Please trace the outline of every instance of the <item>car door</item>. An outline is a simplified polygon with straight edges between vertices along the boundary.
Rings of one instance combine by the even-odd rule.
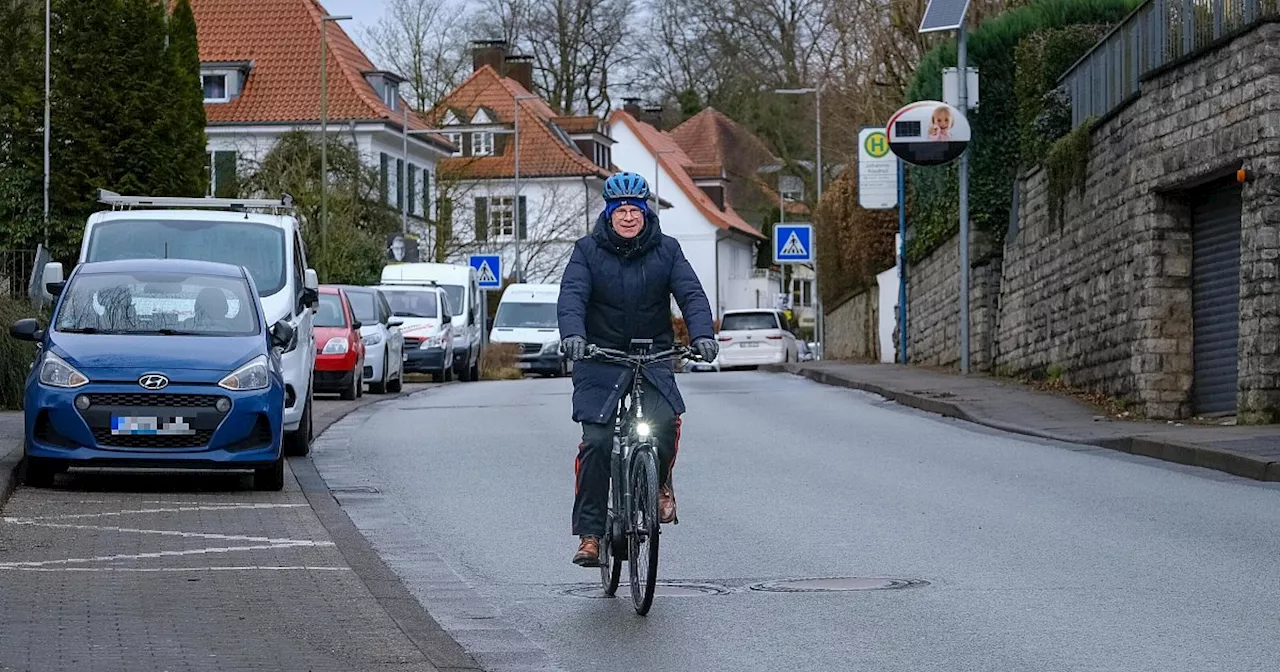
[[[394,318],[388,301],[382,292],[378,291],[376,295],[376,301],[381,323],[386,331],[386,337],[388,344],[388,353],[389,361],[395,361],[404,362],[404,339],[401,327],[388,325]]]

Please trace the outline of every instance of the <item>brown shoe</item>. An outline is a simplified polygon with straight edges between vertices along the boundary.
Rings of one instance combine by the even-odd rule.
[[[581,540],[579,548],[573,559],[574,564],[585,567],[598,567],[600,563],[600,542],[597,537],[589,536],[584,536]]]
[[[676,503],[674,493],[670,483],[659,488],[658,499],[658,505],[660,521],[665,524],[667,524],[678,521],[676,507]]]

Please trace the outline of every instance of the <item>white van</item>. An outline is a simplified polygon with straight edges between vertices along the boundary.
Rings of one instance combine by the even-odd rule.
[[[230,263],[246,268],[257,286],[265,314],[270,323],[287,322],[297,335],[281,356],[286,389],[284,420],[286,454],[303,456],[309,452],[313,435],[313,377],[316,349],[312,318],[318,302],[318,276],[308,265],[301,230],[288,196],[281,201],[261,199],[181,198],[124,196],[100,189],[100,202],[112,205],[112,210],[91,214],[85,227],[79,263],[125,259],[176,258]],[[62,266],[54,261],[45,269],[45,281],[59,281],[62,276]]]
[[[453,337],[453,372],[460,381],[475,381],[479,379],[479,364],[484,344],[484,296],[479,286],[475,270],[469,265],[460,265],[433,263],[405,263],[387,265],[382,271],[380,288],[384,291],[400,286],[437,286],[446,292],[451,308],[451,325]]]
[[[489,340],[493,343],[516,343],[520,345],[520,352],[517,364],[519,368],[535,373],[554,376],[568,375],[573,369],[560,352],[560,337],[558,329],[557,308],[560,284],[512,284],[507,287],[500,301]]]
[[[394,317],[402,322],[401,331],[403,338],[403,373],[431,373],[435,382],[450,382],[454,376],[456,356],[452,326],[452,309],[446,292],[438,286],[401,284],[397,285],[380,285],[375,287],[386,297]]]

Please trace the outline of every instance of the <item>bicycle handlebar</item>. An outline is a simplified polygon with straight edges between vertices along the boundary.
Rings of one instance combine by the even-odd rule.
[[[696,361],[702,361],[701,357],[689,347],[680,346],[661,352],[649,355],[633,355],[622,351],[604,348],[590,344],[587,347],[586,354],[588,358],[596,358],[601,355],[608,359],[621,360],[628,363],[647,364],[678,357],[682,357]]]

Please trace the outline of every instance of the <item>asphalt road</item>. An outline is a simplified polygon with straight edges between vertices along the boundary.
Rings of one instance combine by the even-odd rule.
[[[873,396],[770,373],[681,375],[689,408],[675,477],[682,524],[664,528],[660,579],[708,586],[714,594],[659,597],[649,617],[636,617],[622,588],[614,600],[566,595],[567,590],[594,586],[599,572],[570,565],[576,541],[568,530],[577,429],[569,420],[569,380],[540,380],[450,385],[359,411],[336,425],[314,452],[317,466],[352,519],[438,621],[490,669],[753,671],[757,670],[998,671],[1132,671],[1275,670],[1280,656],[1280,486],[1098,449],[1030,441],[904,409]],[[908,588],[821,593],[773,593],[750,589],[763,582],[802,577],[867,577],[927,581]]]

